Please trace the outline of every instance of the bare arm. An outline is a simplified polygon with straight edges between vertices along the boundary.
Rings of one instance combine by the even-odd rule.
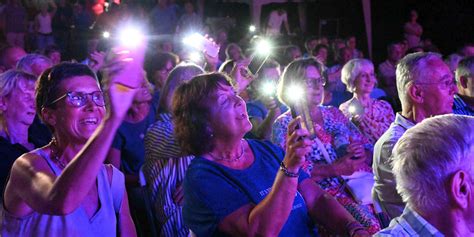
[[[123,88],[115,83],[111,82],[109,86],[108,92],[110,104],[108,112],[106,116],[91,137],[77,154],[68,148],[63,152],[63,156],[69,155],[74,157],[58,177],[54,176],[44,160],[36,154],[29,153],[21,157],[14,163],[5,194],[5,202],[7,209],[17,216],[23,216],[34,211],[54,215],[64,215],[70,213],[80,206],[86,196],[95,183],[97,175],[106,157],[113,140],[115,133],[131,103],[137,89]],[[130,80],[141,80],[140,76],[134,77],[133,71],[129,70],[122,70],[124,67],[119,67],[114,76],[124,76],[119,73],[126,73],[132,75]]]
[[[232,236],[277,236],[285,224],[290,213],[297,189],[298,181],[297,177],[289,177],[280,171],[277,174],[270,193],[265,198],[262,202],[255,206],[249,204],[240,208],[223,219],[218,226],[219,230]],[[303,163],[305,155],[310,151],[311,148],[309,139],[304,139],[297,141],[298,137],[307,135],[307,131],[303,130],[298,130],[292,133],[288,142],[288,148],[287,153],[283,161],[290,172],[296,173]],[[293,120],[289,126],[289,131],[294,131],[297,120]]]
[[[350,230],[340,227],[344,227],[348,224],[355,221],[351,214],[330,195],[323,190],[314,182],[310,179],[306,179],[300,183],[298,189],[302,195],[305,200],[307,206],[311,217],[316,221],[320,223],[339,234],[343,235],[348,234]],[[369,236],[367,232],[362,230],[356,233],[363,236],[366,234]]]
[[[281,113],[279,108],[277,107],[278,108],[273,108],[268,111],[267,116],[263,120],[260,118],[252,118],[251,121],[253,126],[252,127],[252,132],[260,139],[271,140],[272,126],[275,120]]]
[[[131,217],[127,195],[126,189],[125,189],[122,203],[120,211],[119,220],[120,236],[125,236],[130,237],[137,236],[135,226],[133,221]]]

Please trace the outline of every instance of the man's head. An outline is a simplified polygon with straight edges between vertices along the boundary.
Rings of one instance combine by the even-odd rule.
[[[421,119],[433,116],[452,112],[453,96],[457,91],[452,73],[449,68],[442,60],[438,54],[430,53],[413,53],[407,55],[399,61],[396,71],[396,80],[398,93],[402,106],[403,113],[411,112],[418,113]]]
[[[474,56],[469,57],[465,58],[464,59],[460,61],[456,70],[455,73],[459,94],[469,97],[474,98]]]
[[[20,47],[14,46],[9,46],[2,49],[0,54],[3,66],[6,70],[15,68],[15,67],[17,63],[22,57],[26,55],[26,53],[24,49]]]
[[[391,62],[396,64],[403,56],[403,51],[402,46],[398,43],[392,43],[387,46],[387,59]]]
[[[462,56],[467,57],[474,56],[474,43],[466,43],[468,44],[464,44],[463,46],[459,51],[459,52]]]
[[[36,54],[27,54],[19,60],[16,66],[17,69],[21,70],[37,77],[41,75],[45,70],[53,66],[53,64],[51,60],[47,57],[42,55]]]
[[[474,117],[449,114],[426,119],[404,133],[394,148],[393,159],[393,170],[396,180],[397,189],[406,205],[424,216],[441,211],[459,211],[469,216],[473,222],[474,205],[474,173],[472,168],[474,160]]]

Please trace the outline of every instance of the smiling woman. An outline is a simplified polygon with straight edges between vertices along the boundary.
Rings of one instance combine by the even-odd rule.
[[[316,219],[341,232],[357,233],[364,237],[366,233],[360,226],[354,225],[354,219],[332,198],[319,188],[300,168],[310,147],[310,141],[304,137],[308,134],[306,130],[296,128],[298,120],[291,121],[287,132],[292,137],[288,141],[286,154],[276,146],[268,142],[242,139],[251,128],[251,124],[247,115],[245,103],[237,94],[226,75],[218,73],[198,75],[187,83],[180,86],[175,93],[173,101],[173,120],[177,139],[183,151],[196,156],[188,168],[184,182],[184,194],[185,200],[183,210],[185,224],[198,236],[316,236],[312,218]],[[339,228],[346,225],[347,229]]]
[[[137,80],[141,72],[122,70],[125,64],[112,61],[109,65],[114,65],[117,73],[110,75],[111,79],[107,87],[109,106],[106,112],[104,98],[95,74],[85,65],[74,63],[63,63],[45,71],[39,79],[36,90],[36,111],[53,134],[53,139],[48,145],[25,154],[15,161],[5,190],[3,219],[1,231],[2,236],[117,236],[117,227],[123,235],[134,236],[135,230],[130,215],[124,187],[124,177],[118,170],[103,164],[115,133],[133,99],[136,89],[118,89],[113,78],[121,78],[125,72],[132,81]]]

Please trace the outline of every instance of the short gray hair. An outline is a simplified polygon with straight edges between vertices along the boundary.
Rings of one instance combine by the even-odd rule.
[[[37,54],[27,54],[18,61],[16,67],[17,69],[21,70],[30,74],[33,74],[33,65],[40,63],[47,63],[51,65],[52,67],[52,63],[51,60],[47,57],[43,55]]]
[[[461,77],[468,77],[472,75],[474,75],[474,56],[470,56],[472,57],[467,57],[463,59],[459,62],[457,69],[456,67],[455,75],[456,81],[459,83]]]
[[[370,66],[374,71],[374,66],[372,62],[370,60],[357,58],[359,59],[352,59],[345,64],[342,69],[341,75],[341,79],[344,84],[345,84],[348,91],[353,93],[355,90],[355,86],[354,84],[356,79],[359,75],[360,74],[360,70],[365,66]]]
[[[420,81],[428,65],[434,60],[442,60],[440,55],[435,53],[427,52],[418,52],[409,54],[402,58],[399,62],[396,69],[396,81],[398,94],[402,105],[408,103],[407,92],[407,88],[409,84],[416,81]]]
[[[420,211],[426,213],[430,211],[435,211],[448,206],[448,192],[445,186],[446,182],[454,172],[461,170],[465,170],[472,176],[472,160],[469,154],[474,151],[474,117],[450,114],[437,116],[423,120],[423,121],[407,131],[399,140],[395,146],[392,160],[393,170],[396,180],[396,187],[404,202],[410,207],[415,208]]]
[[[26,82],[30,82],[34,86],[35,81],[36,77],[23,71],[19,70],[12,69],[0,74],[0,98],[6,97],[10,95],[15,88],[20,88],[21,83]]]

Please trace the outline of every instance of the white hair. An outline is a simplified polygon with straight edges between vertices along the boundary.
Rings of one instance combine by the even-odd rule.
[[[46,63],[52,66],[52,60],[47,57],[43,55],[37,54],[27,54],[18,61],[16,67],[17,69],[21,70],[30,74],[33,74],[33,65],[40,63]]]
[[[457,82],[459,83],[461,77],[465,77],[474,76],[474,56],[470,56],[472,57],[467,57],[461,60],[460,61],[455,72],[455,77]]]
[[[439,54],[428,52],[427,53],[421,52],[409,54],[402,58],[397,65],[396,72],[396,81],[398,94],[402,105],[406,105],[409,103],[407,93],[407,89],[409,84],[413,82],[422,80],[425,75],[426,69],[430,69],[431,62],[437,60],[441,60],[441,56]]]
[[[350,59],[343,67],[341,73],[341,79],[344,84],[345,84],[348,91],[353,93],[355,90],[355,81],[358,76],[359,76],[360,72],[360,71],[363,67],[368,66],[372,68],[372,70],[374,69],[374,65],[373,64],[370,60],[364,59]]]
[[[395,146],[392,159],[393,171],[396,181],[396,187],[403,200],[408,206],[424,213],[439,210],[448,206],[448,194],[449,190],[445,186],[451,175],[458,170],[465,170],[472,176],[472,160],[470,156],[474,149],[474,117],[449,114],[426,119],[407,131],[399,140]]]

